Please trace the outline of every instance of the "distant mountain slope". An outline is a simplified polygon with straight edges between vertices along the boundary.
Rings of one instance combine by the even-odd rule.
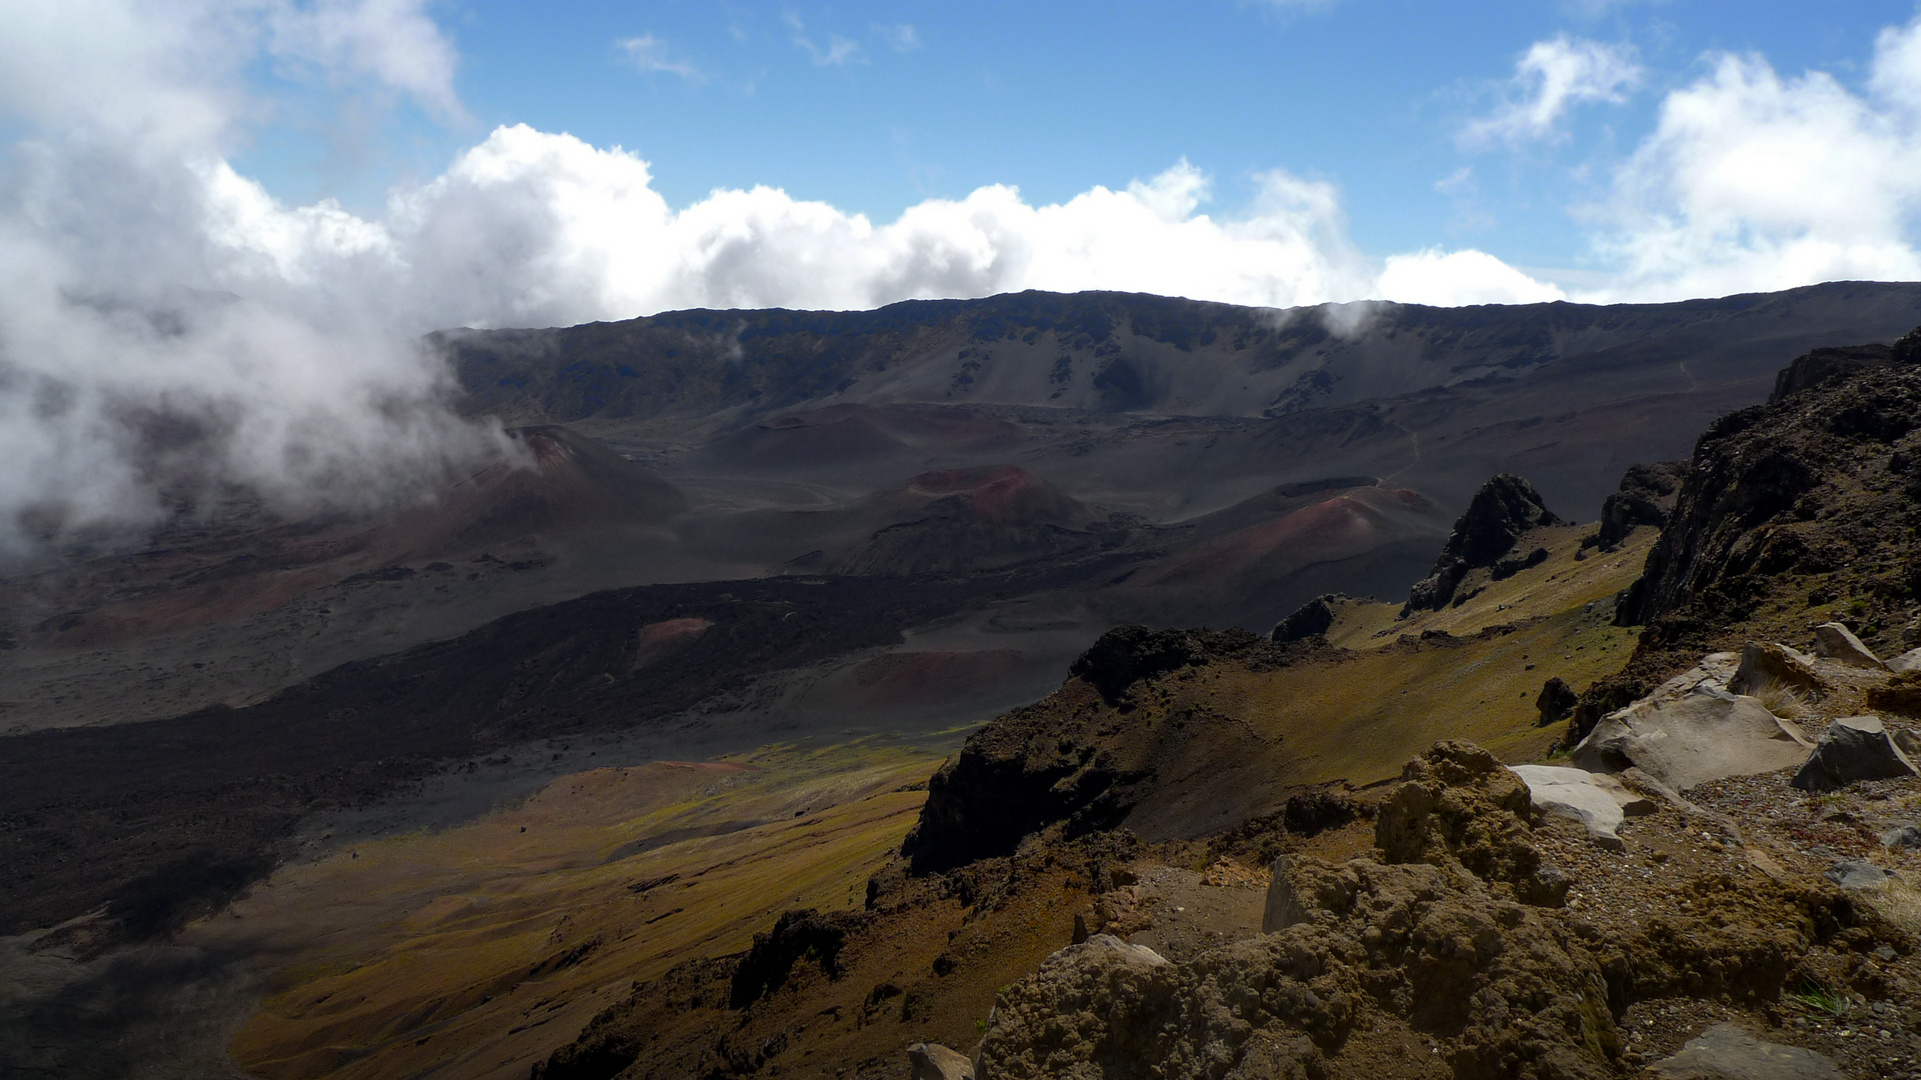
[[[1615,398],[1666,386],[1770,376],[1792,356],[1833,341],[1890,340],[1921,321],[1921,284],[1833,283],[1781,292],[1664,304],[1596,306],[1564,303],[1446,308],[1379,303],[1272,310],[1134,294],[1028,292],[967,301],[909,301],[865,312],[685,311],[620,322],[544,330],[447,331],[431,339],[453,359],[471,413],[497,413],[520,422],[700,415],[737,409],[745,418],[812,402],[919,403],[1041,406],[1085,411],[1269,417],[1448,387],[1495,385],[1550,376],[1580,380],[1598,371],[1620,381]]]

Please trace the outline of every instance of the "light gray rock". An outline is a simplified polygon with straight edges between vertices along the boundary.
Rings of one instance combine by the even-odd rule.
[[[972,1061],[963,1055],[941,1044],[916,1043],[907,1047],[907,1053],[912,1064],[911,1080],[974,1080],[975,1073]]]
[[[1881,837],[1881,841],[1885,848],[1898,851],[1921,850],[1921,825],[1909,824],[1886,831]]]
[[[1884,671],[1888,666],[1842,624],[1837,622],[1828,622],[1815,627],[1816,642],[1814,651],[1816,655],[1845,665]]]
[[[1812,746],[1796,726],[1773,715],[1755,698],[1720,691],[1703,685],[1676,699],[1646,698],[1603,718],[1570,755],[1571,764],[1592,772],[1618,772],[1632,765],[1679,791],[1715,779],[1769,772],[1803,762]]]
[[[1730,652],[1718,652],[1705,655],[1697,665],[1667,680],[1648,696],[1656,698],[1678,698],[1700,686],[1708,686],[1718,689],[1727,689],[1730,680],[1737,673],[1740,655]]]
[[[1858,781],[1919,776],[1913,763],[1897,745],[1879,718],[1870,715],[1835,719],[1791,782],[1798,789],[1815,792],[1832,791]]]
[[[1763,1042],[1728,1022],[1714,1026],[1686,1043],[1681,1052],[1650,1066],[1650,1071],[1664,1080],[1848,1080],[1831,1059],[1813,1051]]]
[[[1290,861],[1286,855],[1276,858],[1272,867],[1270,884],[1265,899],[1262,927],[1262,933],[1273,933],[1310,920],[1304,899],[1297,893],[1298,885],[1290,870]]]
[[[1874,887],[1897,876],[1865,860],[1848,860],[1835,863],[1824,875],[1836,884],[1847,889],[1861,889]]]
[[[1727,689],[1736,694],[1757,695],[1773,687],[1780,687],[1810,696],[1820,696],[1826,689],[1816,670],[1813,658],[1785,645],[1750,641],[1744,646],[1738,667],[1727,683]]]
[[[1897,673],[1916,670],[1921,670],[1921,648],[1917,648],[1885,661],[1888,669]]]
[[[1580,821],[1597,844],[1611,850],[1625,850],[1625,843],[1617,833],[1627,816],[1641,816],[1657,809],[1653,803],[1631,792],[1611,776],[1568,767],[1532,765],[1510,767],[1527,784],[1532,804],[1544,812]]]
[[[1903,727],[1896,727],[1891,729],[1892,737],[1896,746],[1909,756],[1911,760],[1921,755],[1921,737],[1911,730]]]
[[[1088,954],[1112,957],[1130,965],[1153,967],[1167,966],[1171,963],[1151,948],[1126,942],[1112,935],[1095,934],[1085,944],[1068,948],[1083,950]],[[1053,954],[1057,956],[1068,950]]]

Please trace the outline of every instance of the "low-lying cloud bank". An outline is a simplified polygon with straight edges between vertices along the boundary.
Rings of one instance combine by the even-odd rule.
[[[414,345],[419,333],[446,326],[556,325],[691,307],[867,308],[909,298],[982,296],[1021,289],[1117,289],[1277,307],[1369,299],[1442,304],[1679,299],[1845,278],[1921,278],[1913,221],[1921,179],[1921,21],[1884,31],[1859,91],[1819,72],[1785,79],[1758,56],[1710,56],[1696,82],[1667,94],[1656,130],[1618,167],[1607,198],[1582,209],[1604,285],[1566,292],[1483,251],[1432,248],[1372,258],[1351,244],[1336,186],[1276,169],[1261,176],[1250,204],[1227,215],[1208,214],[1208,178],[1187,161],[1118,189],[1097,186],[1062,204],[1034,205],[1003,184],[916,205],[888,224],[768,187],[718,191],[688,207],[669,206],[640,155],[521,125],[498,127],[438,177],[394,191],[381,214],[362,218],[330,202],[288,207],[230,165],[233,144],[263,111],[246,78],[260,62],[333,92],[406,98],[436,116],[459,117],[454,50],[418,0],[76,0],[67,6],[0,0],[0,120],[22,134],[0,163],[0,454],[0,549],[78,525],[151,521],[171,495],[237,483],[284,509],[357,508],[428,494],[447,476],[502,450],[498,433],[452,419],[446,371]],[[1558,38],[1523,55],[1516,84],[1552,103],[1514,107],[1503,133],[1547,130],[1571,102],[1613,100],[1633,88],[1639,69],[1556,80],[1542,56],[1604,54]]]

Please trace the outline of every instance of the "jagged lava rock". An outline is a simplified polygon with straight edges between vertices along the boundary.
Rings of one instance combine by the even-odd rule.
[[[1569,718],[1580,698],[1564,680],[1557,676],[1547,679],[1535,703],[1539,716],[1538,724],[1543,727]]]
[[[1449,603],[1461,579],[1472,569],[1493,566],[1514,547],[1520,537],[1532,528],[1565,523],[1546,509],[1539,494],[1527,480],[1510,474],[1499,474],[1483,484],[1457,522],[1430,576],[1415,585],[1402,612],[1403,618],[1415,611],[1440,609]]]
[[[1630,792],[1618,781],[1609,776],[1569,767],[1534,765],[1520,765],[1509,768],[1526,783],[1533,806],[1547,813],[1573,818],[1582,823],[1596,843],[1610,850],[1625,850],[1625,844],[1617,831],[1629,815],[1638,816],[1653,812],[1656,808],[1652,803]]]
[[[1790,782],[1795,788],[1819,793],[1835,790],[1857,781],[1916,777],[1916,766],[1894,741],[1887,728],[1877,716],[1859,716],[1836,719],[1821,737],[1812,753]]]
[[[1333,624],[1334,613],[1329,601],[1332,596],[1321,596],[1307,602],[1293,612],[1275,626],[1271,634],[1271,640],[1283,644],[1325,634]]]
[[[1729,1022],[1714,1026],[1686,1043],[1681,1052],[1650,1066],[1650,1071],[1663,1080],[1848,1080],[1830,1058],[1812,1051],[1769,1043],[1755,1038]]]
[[[1816,655],[1848,666],[1878,670],[1886,670],[1884,662],[1869,649],[1843,623],[1829,622],[1815,626]]]
[[[1682,790],[1716,779],[1769,772],[1804,762],[1812,746],[1796,726],[1773,715],[1755,698],[1733,694],[1705,684],[1675,699],[1646,698],[1603,718],[1570,754],[1570,763],[1591,771],[1619,771],[1633,765],[1671,787]]]
[[[1626,539],[1635,527],[1646,524],[1660,529],[1666,525],[1681,484],[1688,471],[1689,461],[1631,465],[1624,475],[1619,488],[1603,502],[1599,529],[1596,534],[1583,540],[1583,546],[1598,546],[1605,551],[1611,551]]]

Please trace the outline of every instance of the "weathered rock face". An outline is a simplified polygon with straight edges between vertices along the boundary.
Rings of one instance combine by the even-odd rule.
[[[1631,465],[1625,474],[1618,491],[1607,498],[1602,506],[1599,530],[1594,536],[1583,541],[1584,547],[1590,543],[1610,552],[1626,539],[1635,527],[1647,524],[1661,529],[1666,526],[1682,482],[1689,470],[1689,461]]]
[[[1510,768],[1526,783],[1534,807],[1547,813],[1560,815],[1580,821],[1598,844],[1610,850],[1624,850],[1625,846],[1617,831],[1630,814],[1638,815],[1653,812],[1655,808],[1651,802],[1632,793],[1611,776],[1573,768],[1537,765],[1518,765]]]
[[[1564,523],[1544,507],[1541,497],[1527,480],[1514,475],[1501,474],[1492,478],[1478,491],[1453,530],[1430,576],[1415,585],[1402,614],[1442,608],[1452,600],[1456,586],[1470,569],[1492,567],[1515,547],[1519,537],[1531,528]]]
[[[1879,718],[1870,716],[1838,718],[1822,736],[1811,754],[1791,782],[1794,787],[1813,792],[1832,791],[1858,781],[1894,778],[1910,778],[1918,775],[1914,764],[1896,743]]]

